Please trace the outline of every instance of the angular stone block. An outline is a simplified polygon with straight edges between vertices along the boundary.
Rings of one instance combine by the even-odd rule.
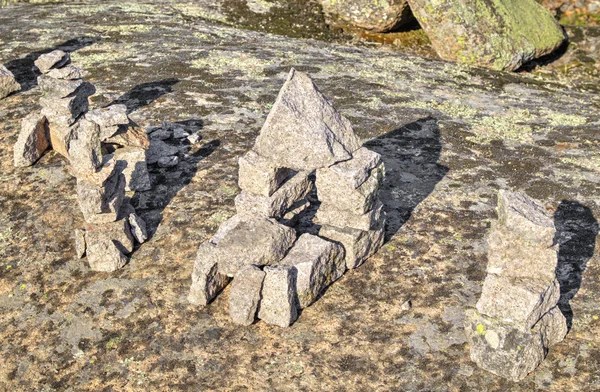
[[[103,128],[106,127],[129,124],[130,121],[127,114],[127,106],[123,104],[115,104],[104,108],[95,109],[88,112],[85,115],[87,119],[94,122]]]
[[[332,15],[344,21],[360,28],[377,32],[386,32],[394,30],[401,26],[414,20],[408,4],[407,0],[388,0],[384,1],[364,0],[319,0],[324,12],[328,17]]]
[[[235,275],[239,269],[247,265],[254,265],[259,266],[276,264],[283,258],[296,239],[296,234],[293,229],[283,225],[272,219],[253,217],[241,217],[233,222],[226,222],[227,232],[223,236],[218,242],[215,253],[221,272],[231,277]]]
[[[98,173],[77,179],[77,189],[78,201],[86,222],[97,224],[114,222],[117,218],[125,193],[125,179],[122,173],[123,166],[113,159],[104,165]]]
[[[65,98],[58,98],[50,96],[44,96],[40,98],[39,102],[42,107],[42,114],[46,116],[51,124],[55,124],[61,126],[69,126],[75,123],[80,115],[84,113],[88,110],[89,106],[88,96],[75,93],[74,94]]]
[[[69,155],[68,151],[71,140],[75,138],[77,126],[79,125],[75,124],[69,125],[66,123],[48,121],[50,141],[52,149],[63,156],[68,159]]]
[[[123,171],[126,182],[126,191],[144,191],[152,188],[151,182],[146,162],[146,150],[138,147],[128,147],[115,150],[114,155],[116,159],[126,162],[126,166]]]
[[[95,90],[93,85],[80,79],[76,80],[68,80],[56,79],[46,75],[42,75],[37,78],[38,85],[47,98],[67,98],[72,95],[78,95],[88,97],[94,94]],[[49,102],[49,100],[47,99],[43,102]]]
[[[144,129],[141,128],[132,122],[125,125],[114,125],[101,128],[101,132],[105,132],[105,135],[112,135],[103,139],[101,139],[107,143],[116,144],[125,147],[135,147],[147,150],[149,149],[150,145],[147,135]],[[177,154],[179,150],[175,147],[173,147],[161,142],[171,155]],[[160,152],[164,152],[164,149]]]
[[[279,264],[279,266],[295,267],[296,271],[296,290],[299,308],[302,309],[312,304],[321,292],[332,283],[343,275],[346,269],[344,248],[339,244],[331,242],[317,236],[306,233],[300,236],[292,248],[283,260]]]
[[[100,129],[98,125],[83,118],[76,123],[74,135],[69,144],[68,156],[73,171],[77,177],[84,176],[91,173],[95,173],[102,164],[102,155],[100,139],[99,137]]]
[[[17,82],[13,74],[4,66],[0,63],[0,99],[4,98],[13,92],[19,91],[21,88],[20,84]]]
[[[13,154],[14,162],[14,166],[19,167],[29,166],[35,163],[42,155],[45,150],[49,148],[50,144],[50,138],[47,119],[39,113],[32,113],[22,119],[20,132],[17,141],[14,146]]]
[[[87,259],[92,270],[99,271],[113,271],[125,265],[127,259],[124,255],[132,252],[134,244],[128,221],[125,218],[118,221],[97,225],[88,225],[85,232],[85,238]]]
[[[362,143],[354,132],[349,121],[340,114],[322,94],[307,75],[296,71],[292,68],[263,126],[253,149],[260,155],[274,162],[276,166],[310,172],[351,158],[353,152],[360,148]]]
[[[298,172],[287,180],[278,190],[269,197],[257,195],[242,191],[235,199],[236,210],[240,214],[245,214],[256,215],[279,218],[297,202],[305,198],[312,189],[313,184],[307,172]]]
[[[70,54],[61,50],[54,50],[54,51],[41,55],[34,61],[34,65],[38,68],[41,73],[45,73],[49,72],[53,68],[59,68],[69,63],[70,61]]]
[[[355,189],[362,185],[369,177],[373,169],[378,168],[383,170],[381,155],[364,147],[354,151],[352,159],[338,163],[329,167],[328,174],[337,178],[333,177],[331,181],[338,182],[343,182],[347,183]]]
[[[261,298],[261,292],[265,274],[262,270],[255,266],[246,266],[238,271],[233,280],[230,291],[230,296],[229,313],[231,318],[234,323],[246,326],[251,325],[255,320],[258,308]]]
[[[469,341],[471,359],[480,367],[494,374],[517,382],[523,379],[541,363],[545,356],[549,347],[563,339],[566,333],[566,321],[558,308],[554,308],[545,314],[542,318],[533,328],[521,329],[514,324],[505,322],[482,315],[473,310],[467,311],[465,327],[468,343]]]
[[[316,175],[316,185],[319,200],[324,204],[327,204],[340,210],[344,210],[356,214],[364,214],[373,208],[377,198],[377,194],[384,174],[383,163],[371,170],[369,177],[358,188],[354,188],[352,184],[346,181],[341,181],[337,173],[330,168],[318,169]]]
[[[146,225],[145,221],[139,216],[135,212],[128,215],[128,221],[131,228],[131,232],[133,236],[137,241],[137,242],[141,244],[145,242],[148,237]]]
[[[266,323],[275,325],[281,327],[288,327],[297,319],[298,313],[297,295],[295,291],[296,283],[296,269],[292,267],[264,267],[265,276],[262,289],[262,297],[258,317]]]
[[[230,280],[228,276],[220,272],[217,263],[217,259],[215,253],[215,245],[207,241],[200,245],[194,265],[192,276],[192,282],[188,296],[188,300],[191,304],[196,305],[204,306],[214,299],[218,293],[226,287]]]
[[[85,76],[85,72],[80,68],[72,64],[68,64],[60,68],[55,68],[50,70],[46,75],[50,77],[55,79],[70,80],[75,80],[83,78]]]
[[[259,155],[255,152],[251,150],[239,158],[239,176],[238,183],[241,189],[247,192],[254,194],[268,197],[272,195],[291,174],[289,169],[278,167],[271,161]]]
[[[315,222],[322,225],[336,226],[341,228],[345,227],[368,231],[375,229],[380,226],[383,214],[383,204],[378,200],[376,200],[373,209],[363,214],[358,214],[345,210],[341,210],[323,202],[319,207],[315,216]]]
[[[382,220],[379,226],[375,229],[367,231],[350,228],[341,228],[325,225],[320,228],[319,236],[342,244],[345,250],[345,263],[347,269],[352,269],[357,267],[364,263],[364,261],[374,254],[382,245],[384,240],[384,225]]]

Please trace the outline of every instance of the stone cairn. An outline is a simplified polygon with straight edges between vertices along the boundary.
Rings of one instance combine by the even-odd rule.
[[[493,224],[488,240],[488,274],[484,282],[481,297],[476,306],[477,310],[468,310],[467,315],[466,332],[471,348],[471,359],[484,369],[499,376],[516,381],[523,379],[541,363],[550,347],[562,341],[567,332],[566,320],[557,305],[560,295],[560,287],[555,275],[557,263],[557,250],[554,243],[555,229],[552,219],[546,214],[544,207],[521,193],[514,193],[500,190],[498,197],[498,221]]]
[[[135,212],[126,195],[127,190],[145,190],[150,188],[150,181],[146,163],[146,150],[149,144],[145,131],[136,126],[128,117],[126,105],[113,105],[105,108],[88,111],[89,106],[88,97],[96,92],[92,84],[83,80],[84,72],[76,66],[71,64],[69,54],[59,50],[38,57],[34,64],[41,73],[38,79],[38,84],[43,93],[40,103],[42,107],[41,111],[32,113],[22,120],[20,133],[14,148],[14,165],[18,167],[30,166],[36,162],[47,149],[51,148],[69,160],[71,173],[76,177],[78,202],[86,223],[85,228],[75,230],[75,241],[78,258],[86,255],[91,269],[97,271],[113,271],[126,265],[127,259],[125,255],[133,251],[134,239],[141,243],[147,239],[145,223]]]
[[[258,318],[270,324],[286,327],[295,322],[299,310],[311,305],[323,290],[350,269],[358,267],[382,245],[385,217],[377,193],[385,171],[380,155],[363,147],[350,124],[319,91],[308,76],[292,69],[282,88],[253,148],[239,159],[239,185],[242,191],[235,199],[237,214],[222,224],[212,238],[200,245],[194,266],[189,301],[193,304],[206,306],[232,279],[229,308],[231,319],[240,325],[250,325]],[[309,195],[315,186],[320,204],[314,220],[320,227],[317,235],[306,233],[299,235],[293,226],[302,214],[311,209]]]

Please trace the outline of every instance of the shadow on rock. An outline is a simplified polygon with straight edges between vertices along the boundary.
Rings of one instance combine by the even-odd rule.
[[[154,235],[162,219],[164,210],[181,189],[188,185],[196,173],[199,162],[210,155],[220,144],[220,140],[214,140],[203,144],[198,133],[203,127],[203,120],[194,119],[180,122],[165,122],[162,127],[156,127],[149,130],[149,138],[150,144],[147,154],[147,161],[152,187],[149,191],[136,191],[132,198],[132,204],[140,216],[145,220],[149,238]]]
[[[365,146],[381,155],[385,164],[386,174],[379,195],[387,215],[385,242],[389,241],[392,237],[410,217],[414,208],[430,194],[436,185],[448,173],[448,168],[438,164],[442,149],[440,131],[437,120],[431,117],[427,117],[408,124],[388,133],[367,142]]]
[[[108,105],[109,106],[115,104],[122,104],[126,105],[128,114],[129,114],[144,106],[148,105],[162,96],[173,91],[172,88],[179,80],[175,78],[171,78],[158,81],[143,83],[136,86],[126,93]]]
[[[560,284],[560,297],[558,305],[567,320],[567,324],[569,331],[572,325],[573,313],[569,303],[581,287],[583,274],[586,269],[588,260],[594,255],[595,241],[599,231],[599,225],[592,212],[589,208],[575,201],[562,200],[554,215],[554,221],[556,229],[555,243],[559,243],[558,260],[556,271],[556,276]]]
[[[31,53],[22,58],[14,60],[4,64],[8,70],[12,72],[18,82],[21,86],[20,92],[25,92],[37,86],[37,77],[41,74],[36,70],[34,70],[34,62],[40,55],[51,52],[55,50],[61,50],[70,53],[85,47],[91,45],[100,40],[100,37],[78,37],[62,43],[56,46]]]

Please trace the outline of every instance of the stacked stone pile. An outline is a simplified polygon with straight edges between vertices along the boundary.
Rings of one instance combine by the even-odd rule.
[[[230,316],[234,322],[244,325],[253,323],[256,317],[270,324],[287,327],[295,321],[299,310],[312,304],[326,287],[342,276],[347,269],[357,267],[382,245],[385,219],[377,193],[385,171],[379,155],[364,148],[348,121],[321,94],[308,76],[292,69],[252,149],[239,159],[239,185],[242,191],[235,199],[237,214],[222,224],[213,237],[200,246],[194,268],[189,299],[192,304],[206,305],[233,279],[230,295]],[[311,204],[309,195],[315,187],[321,204],[314,223],[322,226],[318,235],[304,233],[299,236],[292,226]]]
[[[12,93],[21,90],[20,84],[16,80],[14,76],[11,71],[7,69],[4,65],[0,64],[0,100]]]
[[[498,220],[492,227],[488,240],[488,274],[484,282],[481,297],[477,304],[477,311],[469,310],[466,330],[471,349],[471,358],[482,368],[500,376],[516,381],[523,379],[541,363],[551,346],[562,341],[567,332],[567,326],[565,318],[557,306],[560,294],[560,287],[555,275],[557,260],[557,251],[554,241],[556,231],[552,220],[546,213],[544,207],[521,193],[500,191],[498,197]]]
[[[134,239],[141,243],[145,241],[147,236],[144,222],[135,212],[125,195],[126,190],[144,190],[150,188],[146,159],[146,150],[149,144],[144,130],[140,130],[128,117],[126,105],[113,105],[106,108],[89,111],[88,97],[96,91],[92,84],[83,80],[84,72],[77,66],[70,64],[70,54],[57,50],[41,56],[34,62],[41,74],[37,81],[43,93],[40,103],[42,107],[40,112],[33,113],[22,120],[20,133],[14,148],[14,166],[29,166],[39,159],[45,150],[51,147],[69,160],[71,173],[76,177],[78,202],[86,223],[85,229],[75,232],[77,255],[82,258],[85,253],[91,269],[98,271],[112,271],[124,266],[127,260],[125,255],[133,251]]]

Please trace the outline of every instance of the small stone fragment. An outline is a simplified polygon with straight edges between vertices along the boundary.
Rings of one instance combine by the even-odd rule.
[[[356,190],[351,183],[345,181],[341,181],[339,176],[330,168],[326,168],[317,170],[316,179],[316,185],[319,199],[323,204],[327,204],[340,210],[344,210],[356,214],[364,214],[373,208],[377,198],[377,194],[384,174],[383,163],[379,166],[372,170],[367,180],[362,183]]]
[[[238,183],[241,189],[247,192],[268,197],[274,193],[291,174],[290,170],[285,168],[277,167],[269,160],[259,155],[255,152],[251,150],[239,158],[239,170]]]
[[[138,243],[142,244],[147,240],[148,236],[145,221],[135,213],[129,214],[128,220],[131,228],[131,232],[133,236],[137,241]]]
[[[227,228],[226,233],[218,241],[215,253],[221,272],[231,277],[235,275],[239,269],[247,265],[254,265],[259,266],[276,264],[283,258],[296,239],[296,234],[293,229],[283,225],[272,219],[252,217],[242,217],[234,220],[233,218],[225,223]]]
[[[312,189],[313,184],[307,172],[298,172],[287,180],[280,188],[269,197],[258,195],[243,191],[235,198],[235,203],[238,213],[243,214],[259,215],[267,217],[272,217],[279,218],[297,202],[305,198]]]
[[[258,317],[266,323],[275,325],[281,327],[289,327],[297,318],[298,314],[296,294],[295,290],[296,284],[296,270],[292,267],[264,267],[265,276],[262,291],[262,298]]]
[[[199,134],[198,133],[194,133],[187,137],[187,139],[191,145],[196,144],[201,138]]]
[[[91,243],[88,245],[86,250],[87,258],[91,270],[102,272],[113,272],[123,267],[127,262],[127,258],[112,241],[100,241],[102,242]]]
[[[67,80],[75,80],[83,78],[85,76],[85,72],[80,68],[72,64],[68,64],[60,68],[51,69],[46,75],[52,78]]]
[[[179,162],[179,158],[176,156],[169,156],[167,157],[163,157],[159,158],[158,163],[158,167],[168,168],[172,167],[177,166]]]
[[[182,128],[175,128],[173,132],[173,138],[178,139],[186,138],[191,135]]]
[[[383,213],[383,205],[377,198],[376,200],[373,209],[363,214],[358,214],[341,209],[338,209],[328,204],[322,203],[316,213],[315,218],[316,223],[323,225],[327,225],[339,227],[346,227],[368,231],[377,228],[380,224]]]
[[[126,166],[123,170],[123,174],[125,177],[126,184],[125,191],[144,191],[152,188],[151,182],[146,162],[146,150],[138,147],[126,147],[117,149],[114,153],[116,159],[126,162]]]
[[[33,113],[22,119],[20,132],[17,141],[14,146],[13,154],[14,162],[14,166],[19,167],[23,167],[32,165],[41,157],[43,153],[50,145],[50,141],[48,125],[46,118],[39,113]]]
[[[230,296],[229,313],[231,318],[234,323],[246,326],[250,325],[255,321],[256,315],[261,298],[261,291],[265,275],[265,273],[256,266],[250,265],[240,269],[233,280],[230,291]]]
[[[296,290],[299,308],[302,309],[312,304],[323,290],[332,283],[343,275],[346,269],[344,248],[340,245],[326,240],[317,236],[306,233],[300,236],[292,248],[286,256],[279,264],[281,266],[287,266],[296,268]]]
[[[75,240],[75,244],[76,254],[78,258],[82,258],[85,255],[86,251],[85,230],[80,229],[76,229],[74,234]]]
[[[188,299],[191,304],[203,306],[207,305],[229,282],[230,278],[219,271],[215,255],[215,245],[207,241],[200,245],[197,253],[197,257],[194,266],[192,277],[192,282]]]
[[[119,125],[124,125],[129,124],[130,121],[127,114],[127,106],[123,104],[115,104],[107,107],[93,110],[89,111],[85,115],[87,119],[96,123],[101,127],[107,127]]]
[[[21,88],[20,84],[17,82],[12,72],[7,69],[4,65],[0,64],[0,100],[12,93],[20,90]]]
[[[308,75],[296,71],[292,68],[286,81],[280,91],[275,103],[268,116],[255,143],[254,150],[261,156],[271,160],[276,166],[310,172],[351,158],[353,152],[361,147],[361,142],[352,128],[350,122],[339,113],[319,91]]]
[[[342,244],[345,250],[345,261],[347,269],[353,269],[361,265],[367,259],[371,256],[383,245],[384,238],[383,220],[379,227],[373,230],[367,231],[349,228],[341,228],[325,225],[320,228],[319,232],[319,236]]]
[[[34,62],[34,65],[38,68],[41,73],[47,73],[53,68],[59,68],[65,65],[70,62],[70,54],[60,50],[54,50],[52,52],[40,55]]]

